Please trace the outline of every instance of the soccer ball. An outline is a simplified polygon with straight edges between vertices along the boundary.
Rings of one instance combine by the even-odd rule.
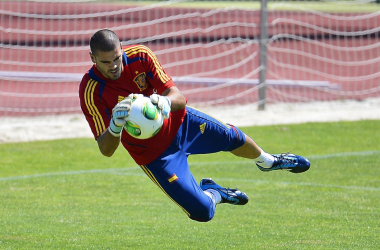
[[[147,139],[152,137],[159,132],[162,126],[164,119],[160,109],[155,105],[151,102],[150,98],[146,97],[139,97],[132,100],[131,108],[130,108],[128,117],[126,119],[126,123],[124,127],[125,131],[130,135],[135,138],[140,139]]]

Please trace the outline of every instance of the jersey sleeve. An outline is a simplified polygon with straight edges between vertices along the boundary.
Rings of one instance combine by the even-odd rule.
[[[110,120],[109,116],[106,111],[107,109],[101,101],[98,93],[99,86],[98,82],[85,75],[82,80],[79,90],[80,105],[83,113],[90,127],[95,139],[103,133],[107,128],[109,124]]]
[[[141,57],[145,58],[144,59],[145,65],[144,65],[146,70],[148,79],[150,83],[157,91],[160,94],[165,90],[175,85],[172,79],[162,66],[155,54],[147,47],[142,45],[140,45]]]

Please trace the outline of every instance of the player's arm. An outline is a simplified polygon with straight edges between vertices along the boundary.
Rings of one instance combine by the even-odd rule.
[[[171,111],[174,111],[179,110],[185,108],[186,104],[186,99],[177,87],[173,86],[164,91],[162,94],[162,96],[164,96],[168,98],[170,100],[171,104]]]
[[[104,156],[111,157],[114,153],[118,147],[120,142],[120,137],[116,137],[111,134],[108,129],[104,131],[97,139],[98,146],[100,151]]]
[[[109,127],[97,138],[98,146],[102,154],[109,157],[113,155],[120,143],[120,139],[123,128],[126,123],[126,118],[129,114],[130,107],[132,102],[132,99],[136,98],[141,95],[132,94],[117,104],[115,106],[112,111],[112,115]]]

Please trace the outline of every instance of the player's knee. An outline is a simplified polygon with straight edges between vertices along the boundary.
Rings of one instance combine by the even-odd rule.
[[[230,141],[232,142],[231,143],[228,148],[227,151],[232,151],[239,148],[243,145],[244,145],[246,141],[246,137],[244,133],[239,129],[238,128],[233,126],[234,125],[230,125],[229,134],[230,137],[234,139]]]
[[[212,217],[208,216],[210,217],[202,217],[204,218],[200,217],[197,217],[189,216],[189,218],[195,221],[200,222],[206,222],[210,221],[213,217],[212,215]]]
[[[202,209],[197,209],[197,210],[192,212],[189,216],[190,219],[200,222],[207,222],[211,220],[214,216],[215,210],[215,206],[211,205],[207,207],[203,207]]]

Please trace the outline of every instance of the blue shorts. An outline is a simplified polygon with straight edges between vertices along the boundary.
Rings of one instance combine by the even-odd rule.
[[[211,199],[203,192],[190,171],[187,159],[190,154],[206,154],[224,151],[231,151],[240,147],[245,143],[245,135],[238,128],[226,124],[196,109],[186,106],[187,112],[184,121],[172,143],[162,155],[146,166],[141,166],[144,171],[159,188],[166,194],[192,219],[199,221],[208,221],[213,218],[215,211],[215,205]]]

